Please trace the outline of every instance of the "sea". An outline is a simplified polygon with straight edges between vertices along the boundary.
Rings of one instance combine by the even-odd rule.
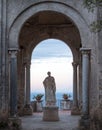
[[[56,95],[56,100],[57,102],[56,103],[58,107],[60,105],[60,101],[63,100],[63,94],[65,94],[61,92],[57,92]],[[31,95],[30,100],[32,101],[36,100],[32,98],[38,94],[41,94],[46,95],[44,93],[40,92],[39,93],[35,92],[31,92]],[[70,93],[66,93],[66,94],[70,94],[71,97],[68,99],[73,100],[73,93],[71,91]],[[43,96],[42,98],[43,106],[45,103],[45,96]]]

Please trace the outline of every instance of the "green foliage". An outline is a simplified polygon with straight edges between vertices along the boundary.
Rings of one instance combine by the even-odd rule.
[[[71,97],[71,95],[69,94],[64,93],[62,96],[64,99],[67,99]]]
[[[102,7],[102,0],[84,0],[84,4],[83,2],[85,8],[89,9],[88,10],[93,12],[96,6],[97,7]],[[100,20],[95,21],[90,25],[91,29],[91,31],[95,32],[96,33],[101,31],[102,29],[102,18],[100,18]]]
[[[94,11],[94,8],[97,7],[102,6],[102,0],[84,0],[84,6],[90,11]]]
[[[41,100],[44,95],[42,94],[37,94],[37,95],[33,97],[33,99],[40,100]]]
[[[95,21],[90,25],[92,26],[90,26],[92,31],[95,32],[100,32],[102,28],[102,20],[97,20],[99,21]]]

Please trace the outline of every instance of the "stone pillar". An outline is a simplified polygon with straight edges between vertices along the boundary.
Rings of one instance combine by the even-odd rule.
[[[8,7],[7,2],[8,4],[7,0],[0,0],[0,119],[6,119],[8,116],[9,110],[8,112],[9,106],[9,89],[8,74],[8,48],[7,33],[7,12]]]
[[[11,50],[9,51],[10,57],[10,116],[12,117],[16,117],[17,111],[17,57],[16,53],[17,55],[17,50]]]
[[[33,111],[33,110],[30,103],[30,62],[27,62],[25,65],[25,105],[23,111],[24,115],[32,115]]]
[[[81,63],[79,64],[79,109],[80,109],[80,111],[82,111],[82,64]],[[81,61],[80,61],[81,62]]]
[[[89,78],[90,80],[89,71],[90,63],[89,65],[90,57],[90,49],[81,49],[82,53],[82,115],[81,122],[80,122],[83,127],[84,125],[87,129],[89,126]]]
[[[10,125],[11,129],[14,127],[16,127],[11,124],[16,123],[19,129],[20,127],[21,129],[21,119],[18,118],[17,111],[17,99],[18,101],[17,93],[18,89],[17,78],[17,51],[19,51],[15,49],[11,49],[10,51],[9,49],[10,59],[10,68],[9,66],[10,71],[8,72],[10,72],[9,76],[11,76],[9,78],[10,82],[9,80],[10,90],[10,116],[8,120],[8,121],[11,126]]]
[[[29,61],[26,65],[25,72],[26,70],[26,104],[30,104],[30,64]]]
[[[22,52],[18,55],[20,55],[18,58],[18,69],[19,69],[18,73],[19,77],[18,78],[18,84],[19,82],[18,86],[19,84],[18,89],[19,87],[18,92],[18,112],[19,116],[22,116],[23,114],[23,110],[25,103],[25,66],[23,62],[23,59]]]
[[[75,62],[72,63],[73,67],[73,106],[71,112],[72,115],[76,115],[80,114],[78,107],[78,103],[77,90],[77,68],[78,64]]]
[[[73,67],[73,106],[76,107],[78,106],[77,99],[77,66],[78,64],[74,62],[72,63]]]

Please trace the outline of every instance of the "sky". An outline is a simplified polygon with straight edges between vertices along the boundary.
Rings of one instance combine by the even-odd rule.
[[[42,93],[40,92],[44,93],[44,90],[43,81],[47,76],[47,72],[50,71],[52,76],[55,78],[56,86],[56,92],[67,93],[73,92],[72,91],[72,86],[73,74],[72,63],[73,59],[71,51],[69,47],[62,41],[55,39],[48,39],[39,43],[34,49],[32,54],[31,67],[31,92],[35,92]]]

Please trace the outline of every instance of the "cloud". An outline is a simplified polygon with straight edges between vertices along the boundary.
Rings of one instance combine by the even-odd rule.
[[[57,58],[62,57],[72,57],[72,55],[71,51],[67,45],[63,42],[59,40],[51,39],[47,40],[45,40],[39,43],[34,50],[32,54],[32,59],[37,59],[46,58],[59,57]]]
[[[72,57],[49,57],[51,58],[47,57],[46,58],[38,59],[32,59],[31,64],[40,63],[38,64],[45,63],[49,63],[47,64],[56,63],[61,64],[62,63],[66,63],[71,64],[72,62]]]

